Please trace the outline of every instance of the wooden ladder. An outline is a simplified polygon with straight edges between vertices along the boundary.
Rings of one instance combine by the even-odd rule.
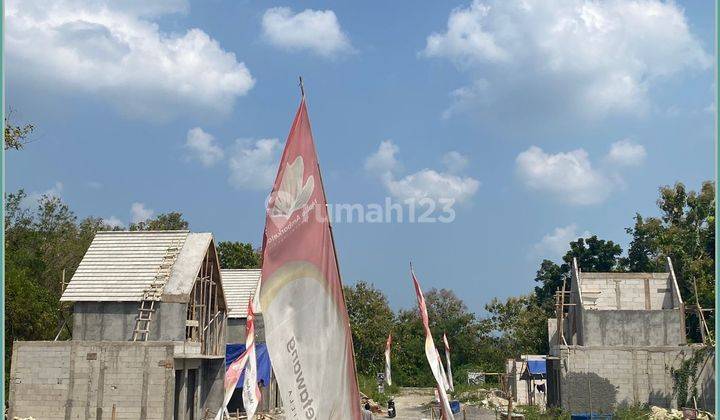
[[[170,277],[173,266],[182,247],[183,242],[176,240],[171,243],[168,247],[156,274],[149,288],[144,291],[134,329],[132,341],[147,341],[150,331],[150,325],[156,310],[155,306],[155,302],[160,301],[165,285]]]

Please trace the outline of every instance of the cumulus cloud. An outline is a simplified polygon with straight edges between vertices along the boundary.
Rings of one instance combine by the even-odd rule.
[[[244,139],[236,140],[235,146],[232,154],[229,158],[229,168],[231,173],[228,181],[234,186],[241,189],[254,189],[265,190],[271,187],[277,172],[281,149],[281,144],[279,140],[275,138],[268,138],[255,141]]]
[[[238,61],[234,53],[223,50],[218,42],[199,28],[176,32],[164,32],[156,21],[169,14],[188,11],[186,1],[122,2],[80,0],[13,0],[6,5],[7,26],[5,37],[9,75],[31,83],[104,97],[116,105],[126,114],[149,119],[165,119],[184,111],[206,111],[226,113],[231,110],[237,97],[244,95],[253,87],[255,81],[245,64]]]
[[[264,36],[272,45],[289,50],[307,50],[325,57],[333,57],[343,53],[352,52],[352,47],[348,37],[342,30],[335,14],[332,10],[316,10],[308,9],[294,14],[290,8],[284,7],[275,7],[267,10],[262,17],[262,27]]]
[[[539,256],[543,258],[554,259],[562,257],[569,248],[569,243],[580,238],[587,238],[592,235],[586,230],[579,234],[577,225],[574,223],[567,226],[561,227],[557,227],[550,233],[544,235],[540,241],[533,245],[532,256]]]
[[[429,34],[422,56],[447,59],[476,79],[472,84],[452,92],[455,102],[446,114],[479,107],[504,111],[522,106],[525,111],[546,111],[553,108],[576,111],[589,118],[597,118],[612,114],[637,114],[647,111],[649,104],[648,91],[662,79],[691,70],[704,70],[710,68],[712,59],[695,36],[691,33],[683,10],[673,2],[649,0],[595,2],[590,0],[534,0],[475,0],[468,6],[454,9],[449,15],[446,31]],[[522,103],[517,102],[518,92],[522,92]]]
[[[111,217],[103,219],[103,223],[111,227],[112,228],[122,228],[125,226],[123,222],[118,218],[114,216],[111,216]]]
[[[445,155],[443,161],[448,167],[448,172],[442,172],[427,168],[405,176],[399,175],[402,171],[400,163],[395,156],[399,151],[399,147],[390,140],[386,140],[379,145],[378,150],[367,158],[365,162],[365,169],[372,174],[379,177],[389,194],[395,198],[402,201],[411,199],[418,200],[424,198],[429,198],[434,200],[449,199],[459,203],[469,200],[476,192],[480,185],[479,181],[470,177],[463,177],[455,174],[450,170],[458,170],[467,163],[467,158],[457,152],[451,152]]]
[[[444,155],[442,159],[442,163],[446,166],[448,172],[453,173],[457,173],[461,171],[466,167],[470,160],[467,157],[456,151],[450,151]]]
[[[623,139],[612,144],[609,152],[606,158],[608,162],[618,165],[629,166],[636,166],[642,163],[646,157],[646,151],[644,146],[633,142],[627,139]]]
[[[196,127],[189,130],[187,134],[185,146],[194,158],[201,162],[204,166],[208,167],[212,166],[219,161],[223,159],[224,155],[224,151],[217,143],[214,136],[206,132],[201,127]]]
[[[136,202],[131,205],[131,219],[132,223],[136,223],[143,222],[151,218],[155,210],[146,208],[145,203]]]
[[[534,190],[547,192],[568,203],[582,205],[596,204],[605,200],[614,188],[614,181],[593,167],[588,154],[583,148],[564,153],[550,154],[545,152],[537,146],[533,146],[518,155],[516,159],[516,168],[521,179],[527,187]]]
[[[41,191],[36,191],[30,192],[27,196],[27,200],[28,204],[35,206],[43,197],[52,198],[61,198],[61,195],[64,189],[64,185],[61,181],[56,181],[53,186],[45,190]]]

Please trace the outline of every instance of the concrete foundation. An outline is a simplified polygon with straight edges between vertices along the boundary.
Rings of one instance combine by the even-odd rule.
[[[14,342],[9,394],[9,417],[32,417],[40,419],[111,419],[114,413],[116,419],[149,419],[176,420],[198,419],[207,414],[214,415],[223,398],[224,359],[190,359],[174,358],[177,342],[120,342],[64,341],[60,342]]]

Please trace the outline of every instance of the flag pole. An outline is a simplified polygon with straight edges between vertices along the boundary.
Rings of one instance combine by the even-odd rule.
[[[303,80],[302,76],[299,76],[299,85],[301,92],[301,96],[304,100],[305,97],[305,94]]]

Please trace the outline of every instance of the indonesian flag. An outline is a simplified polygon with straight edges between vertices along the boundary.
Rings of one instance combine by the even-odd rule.
[[[452,374],[451,368],[450,351],[450,347],[445,333],[443,333],[443,339],[445,347],[445,351],[447,367],[447,379],[450,391],[454,391],[453,379]]]
[[[221,420],[224,412],[226,411],[228,404],[236,388],[239,379],[244,369],[248,359],[248,352],[246,350],[227,368],[224,381],[225,394],[222,406],[215,416],[215,420]]]
[[[246,350],[248,361],[245,371],[242,395],[243,399],[243,405],[245,409],[248,420],[253,419],[261,397],[261,392],[258,386],[257,379],[257,363],[255,347],[254,306],[252,298],[248,306],[248,312],[246,328]]]
[[[452,412],[450,408],[449,402],[446,390],[447,385],[442,362],[433,340],[429,325],[429,319],[424,296],[411,264],[411,274],[414,284],[416,295],[426,337],[425,342],[425,352],[433,374],[437,384],[437,388],[441,409],[441,415],[443,420],[454,420]]]
[[[286,411],[294,419],[328,419],[361,420],[359,391],[356,376],[352,339],[328,216],[327,206],[304,96],[303,96],[288,137],[268,204],[263,242],[263,258],[260,302],[263,312],[268,350]]]
[[[393,335],[389,334],[386,344],[385,355],[385,372],[386,382],[388,385],[392,385],[391,374],[391,362],[390,357],[392,338]]]

